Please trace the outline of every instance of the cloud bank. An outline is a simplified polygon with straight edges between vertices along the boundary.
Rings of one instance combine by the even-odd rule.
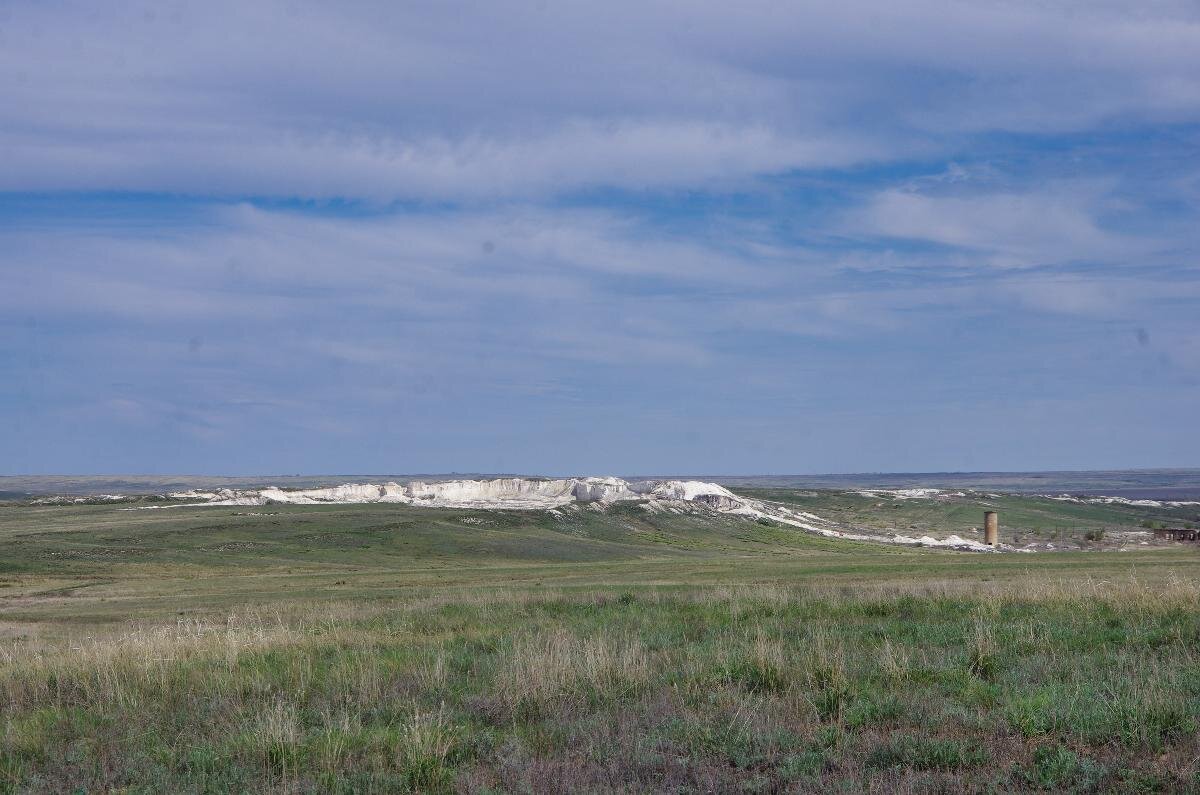
[[[1019,2],[682,4],[400,3],[6,4],[0,15],[0,471],[390,472],[451,470],[629,474],[1195,465],[1200,397],[1200,160],[1200,10],[1192,3]]]
[[[868,4],[751,2],[732,7],[663,2],[586,4],[506,3],[218,3],[198,4],[9,3],[2,23],[0,145],[7,154],[0,187],[9,190],[119,190],[369,199],[492,199],[499,196],[543,196],[600,186],[640,189],[722,184],[795,169],[832,168],[915,155],[943,155],[961,148],[965,136],[982,132],[1057,133],[1087,130],[1108,122],[1196,123],[1200,109],[1200,12],[1193,3],[944,3]]]

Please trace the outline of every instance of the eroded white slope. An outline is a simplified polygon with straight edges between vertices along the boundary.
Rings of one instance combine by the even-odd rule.
[[[831,525],[828,521],[809,513],[799,513],[777,506],[761,506],[751,509],[756,516],[799,528],[827,537],[869,542],[911,546],[942,547],[963,550],[986,552],[999,551],[992,546],[954,535],[941,539],[926,535],[918,538],[897,534],[886,536],[841,530]],[[1002,546],[1003,551],[1015,551],[1012,547]]]
[[[407,501],[411,503],[439,507],[508,508],[550,508],[576,501],[575,488],[578,481],[571,479],[544,480],[525,478],[500,478],[487,480],[456,480],[436,482],[413,482],[404,487]]]
[[[517,477],[479,480],[415,481],[404,485],[393,482],[382,484],[346,484],[338,487],[300,490],[284,490],[277,488],[250,490],[187,491],[171,494],[171,498],[200,501],[193,504],[243,506],[285,503],[295,504],[396,502],[434,507],[499,509],[553,508],[572,503],[608,503],[627,500],[673,500],[703,503],[715,508],[733,509],[743,506],[744,502],[720,485],[695,481],[628,481],[613,477],[542,479]]]
[[[885,536],[846,530],[818,516],[736,495],[718,484],[696,481],[663,480],[629,481],[613,477],[546,479],[514,477],[476,480],[416,481],[406,484],[346,484],[338,487],[298,490],[279,489],[198,491],[179,492],[169,496],[195,505],[228,506],[257,506],[273,504],[365,503],[388,502],[439,508],[511,509],[552,509],[581,504],[600,509],[606,504],[635,500],[651,511],[703,508],[753,519],[765,519],[827,537],[879,543],[953,548],[977,551],[995,551],[989,546],[957,536],[940,539],[929,536],[917,538],[896,534]]]
[[[1199,501],[1169,501],[1149,499],[1133,499],[1121,497],[1104,496],[1086,497],[1078,497],[1065,494],[1057,496],[1047,495],[1041,495],[1053,500],[1085,504],[1110,504],[1139,507],[1166,507],[1170,508],[1200,505]]]

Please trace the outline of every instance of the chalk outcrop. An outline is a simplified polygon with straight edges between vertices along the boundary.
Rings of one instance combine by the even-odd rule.
[[[275,504],[368,503],[385,502],[450,508],[517,509],[551,509],[574,503],[607,503],[636,500],[696,502],[719,510],[734,510],[745,507],[745,502],[720,485],[695,481],[629,481],[613,477],[547,479],[515,477],[480,480],[415,481],[405,484],[392,482],[381,484],[347,484],[335,487],[299,490],[278,489],[197,491],[178,492],[169,496],[183,500],[197,500],[206,505],[249,506]]]
[[[692,480],[654,480],[630,481],[614,477],[596,477],[551,479],[516,477],[473,480],[415,481],[409,483],[347,484],[335,487],[298,490],[271,488],[248,490],[187,491],[168,495],[184,504],[220,506],[258,506],[274,504],[395,503],[436,508],[460,508],[500,510],[575,510],[581,507],[601,510],[610,504],[635,501],[649,512],[709,511],[767,521],[832,538],[881,543],[992,552],[995,548],[957,535],[942,539],[926,536],[915,538],[894,533],[886,536],[859,532],[806,512],[794,510],[786,506],[741,497],[717,484]],[[915,498],[935,491],[913,489],[908,496]]]

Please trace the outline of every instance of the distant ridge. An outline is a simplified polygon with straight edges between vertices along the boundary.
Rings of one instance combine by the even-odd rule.
[[[1200,498],[1200,468],[999,472],[872,473],[800,475],[735,475],[671,474],[624,476],[630,480],[699,480],[746,488],[854,489],[928,487],[954,489],[969,488],[1027,494],[1060,493],[1120,496],[1135,499],[1158,499],[1179,500]],[[0,494],[14,498],[25,495],[66,494],[88,495],[109,493],[150,494],[196,489],[325,488],[352,482],[434,482],[462,479],[489,479],[522,476],[518,473],[462,473],[290,475],[81,475],[28,475],[0,476]]]

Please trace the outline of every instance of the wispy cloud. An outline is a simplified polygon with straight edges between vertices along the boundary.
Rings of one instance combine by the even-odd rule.
[[[134,190],[313,197],[490,199],[500,196],[544,196],[598,185],[640,189],[720,184],[760,175],[954,151],[964,134],[993,131],[1041,132],[1084,129],[1107,120],[1199,121],[1200,13],[1189,3],[1140,4],[944,3],[857,6],[755,2],[732,8],[657,3],[551,6],[530,2],[428,6],[397,4],[219,3],[200,6],[9,4],[0,57],[0,143],[7,155],[0,188],[11,190]]]
[[[1095,205],[1095,196],[1065,190],[1060,186],[1047,186],[1021,193],[991,193],[942,196],[892,189],[877,193],[855,219],[860,229],[885,237],[904,238],[973,250],[984,255],[991,264],[1002,267],[1023,267],[1079,261],[1125,262],[1154,250],[1155,242],[1110,233],[1101,227],[1091,205]]]
[[[961,438],[988,451],[987,466],[1180,464],[1199,441],[1191,415],[1199,398],[1200,198],[1200,12],[1193,2],[1009,2],[638,4],[225,2],[200,5],[43,3],[20,1],[0,7],[0,411],[0,468],[176,468],[221,470],[448,469],[778,471],[971,466]],[[1125,422],[1137,406],[1153,406],[1108,448],[1095,442],[1095,428]]]

